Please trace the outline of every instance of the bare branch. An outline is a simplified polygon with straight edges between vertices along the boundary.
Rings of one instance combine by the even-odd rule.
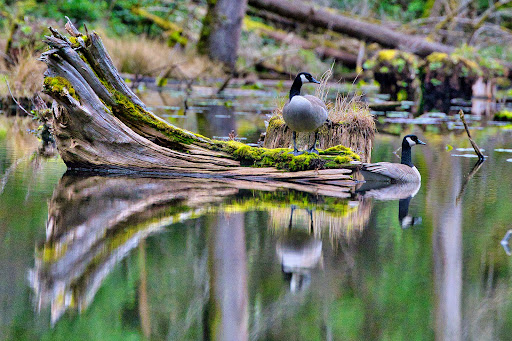
[[[4,79],[7,85],[8,89],[9,92],[13,100],[21,110],[22,110],[29,116],[34,117],[34,115],[28,112],[16,99],[13,95],[11,91],[9,83],[6,77],[4,77]]]

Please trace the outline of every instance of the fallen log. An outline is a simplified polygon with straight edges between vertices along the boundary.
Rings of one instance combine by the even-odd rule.
[[[301,38],[295,34],[286,32],[278,29],[274,29],[246,18],[244,24],[246,29],[255,31],[261,34],[277,41],[283,43],[296,47],[299,47],[303,49],[312,50],[321,58],[332,58],[341,63],[349,67],[353,68],[356,66],[357,56],[351,53],[334,48],[325,46],[320,46],[310,41]]]
[[[256,8],[272,12],[286,18],[295,20],[302,23],[307,23],[313,26],[334,31],[340,33],[362,40],[379,43],[384,47],[409,51],[418,55],[424,57],[434,52],[439,52],[450,53],[455,49],[451,46],[429,41],[420,36],[411,35],[398,32],[378,24],[369,23],[342,15],[333,13],[326,10],[314,8],[315,7],[296,1],[293,2],[281,0],[248,0],[249,5]]]
[[[195,176],[274,179],[283,180],[302,177],[300,184],[314,183],[316,187],[323,182],[326,186],[340,186],[339,183],[332,185],[333,173],[337,180],[351,180],[346,168],[347,162],[360,158],[349,149],[334,149],[321,151],[320,155],[310,154],[295,156],[289,154],[289,149],[270,149],[251,147],[236,141],[217,141],[176,127],[154,115],[123,81],[113,64],[98,35],[93,32],[82,35],[68,22],[66,28],[71,35],[69,39],[53,29],[45,41],[51,48],[40,57],[48,66],[45,77],[43,90],[55,100],[52,109],[45,113],[51,123],[58,150],[63,160],[70,169],[82,169],[107,172],[134,172],[196,175]],[[314,169],[316,175],[302,172]],[[294,174],[285,171],[299,171]]]

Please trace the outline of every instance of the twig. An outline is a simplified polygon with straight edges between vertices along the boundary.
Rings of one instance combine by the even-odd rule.
[[[483,155],[478,146],[473,140],[470,134],[469,128],[466,122],[463,111],[461,110],[460,109],[459,114],[461,119],[463,123],[468,136],[470,142],[475,151],[476,155],[477,154],[480,161],[484,161],[485,159],[484,155]]]
[[[478,171],[483,163],[483,160],[479,159],[475,164],[470,172],[467,176],[463,184],[462,185],[456,200],[457,205],[460,201],[467,185],[471,179]]]
[[[16,99],[13,95],[10,88],[9,82],[8,82],[6,77],[4,77],[4,79],[6,83],[10,94],[13,100],[21,110],[22,110],[29,116],[34,117],[34,115],[28,112]]]

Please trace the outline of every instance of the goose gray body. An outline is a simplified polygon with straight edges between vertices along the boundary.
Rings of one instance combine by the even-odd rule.
[[[321,83],[306,72],[300,72],[295,78],[290,90],[289,101],[283,108],[282,112],[285,123],[292,131],[292,136],[294,148],[292,154],[299,155],[303,153],[297,149],[296,140],[296,132],[315,132],[315,139],[313,145],[306,151],[318,154],[316,148],[316,144],[318,140],[318,130],[328,119],[327,107],[323,101],[317,97],[310,95],[301,96],[300,91],[303,83]]]
[[[421,182],[421,176],[417,168],[412,164],[411,147],[415,145],[422,145],[426,144],[414,135],[408,135],[404,137],[402,144],[402,152],[401,163],[382,162],[369,164],[363,164],[361,172],[366,181],[382,181],[394,183],[408,182],[413,183],[417,183]]]
[[[411,167],[407,165],[395,163],[385,162],[378,162],[380,163],[367,164],[363,165],[362,172],[364,177],[366,181],[376,181],[399,182],[421,182],[421,176],[419,172],[415,166]],[[365,175],[365,172],[368,172],[372,174]]]
[[[325,103],[317,97],[309,95],[302,96],[296,95],[283,107],[283,118],[285,122],[290,128],[292,131],[301,132],[311,132],[315,131],[325,123],[328,117],[327,110]]]

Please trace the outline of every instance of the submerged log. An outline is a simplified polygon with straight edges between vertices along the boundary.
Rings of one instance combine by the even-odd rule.
[[[320,155],[307,154],[296,157],[289,154],[289,149],[278,149],[274,150],[252,147],[233,141],[218,141],[175,127],[154,115],[123,81],[113,64],[98,35],[94,32],[81,35],[69,22],[65,27],[72,36],[68,39],[52,28],[52,36],[46,37],[45,42],[52,48],[40,57],[47,65],[43,90],[55,100],[51,112],[47,113],[51,122],[58,149],[63,160],[69,168],[114,172],[134,172],[196,174],[242,178],[253,177],[272,179],[282,179],[299,177],[312,178],[312,173],[289,173],[284,170],[295,171],[319,170],[314,175],[315,181],[328,183],[335,176],[340,180],[349,180],[345,167],[347,162],[360,159],[352,151],[345,149],[321,151]]]

